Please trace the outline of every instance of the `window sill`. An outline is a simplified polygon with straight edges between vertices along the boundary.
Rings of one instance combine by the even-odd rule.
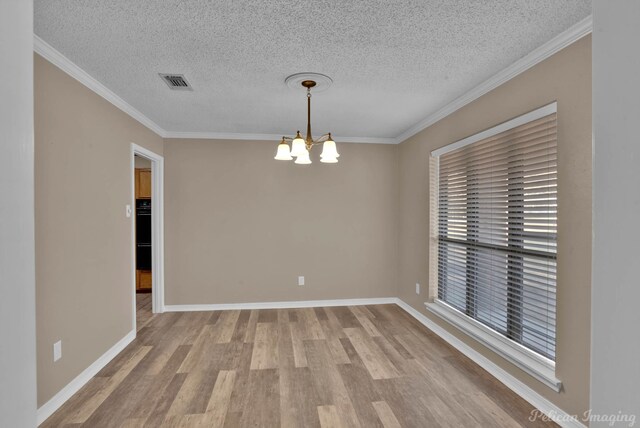
[[[468,317],[444,302],[437,299],[433,302],[424,303],[427,309],[481,343],[558,393],[563,385],[555,376],[555,363],[552,361],[537,354],[517,343],[497,333],[480,323]]]

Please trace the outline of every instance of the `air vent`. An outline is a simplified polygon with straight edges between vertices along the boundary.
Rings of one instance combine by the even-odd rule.
[[[164,74],[160,73],[159,75],[166,84],[173,90],[192,90],[192,88],[183,75],[177,74]]]

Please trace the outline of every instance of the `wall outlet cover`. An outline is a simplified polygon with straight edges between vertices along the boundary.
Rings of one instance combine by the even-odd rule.
[[[305,283],[305,277],[303,276],[299,276],[298,279],[298,284],[299,286],[303,286]]]
[[[420,293],[420,284],[418,283],[416,283],[416,294],[419,295]]]

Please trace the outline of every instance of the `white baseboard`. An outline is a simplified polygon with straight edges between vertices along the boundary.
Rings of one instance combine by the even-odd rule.
[[[164,310],[166,312],[208,311],[225,310],[260,309],[280,309],[297,308],[320,307],[343,306],[373,305],[382,304],[398,304],[398,299],[394,297],[387,297],[383,298],[346,299],[326,300],[291,301],[269,302],[243,303],[219,304],[202,304],[180,305],[165,305]]]
[[[74,394],[78,391],[115,357],[119,353],[130,343],[136,338],[136,331],[132,330],[108,350],[75,378],[46,403],[37,410],[37,423],[40,425],[59,408]]]
[[[429,318],[412,307],[401,299],[397,299],[397,304],[408,313],[463,354],[469,358],[521,397],[561,426],[568,428],[586,428],[577,417],[568,414],[532,389],[472,348],[441,327]]]

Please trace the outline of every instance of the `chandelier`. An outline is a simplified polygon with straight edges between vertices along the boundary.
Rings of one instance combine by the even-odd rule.
[[[298,129],[295,137],[293,138],[283,136],[281,141],[278,146],[276,155],[274,159],[279,160],[291,160],[295,157],[295,164],[311,164],[310,152],[315,145],[323,143],[323,150],[320,156],[323,163],[337,163],[339,155],[337,151],[336,143],[332,138],[330,132],[314,140],[311,133],[311,89],[317,86],[319,81],[322,89],[326,89],[331,83],[331,79],[327,76],[315,73],[299,73],[288,77],[285,81],[290,87],[294,87],[298,84],[306,89],[307,97],[307,131],[304,140]],[[290,148],[288,142],[292,142]]]

